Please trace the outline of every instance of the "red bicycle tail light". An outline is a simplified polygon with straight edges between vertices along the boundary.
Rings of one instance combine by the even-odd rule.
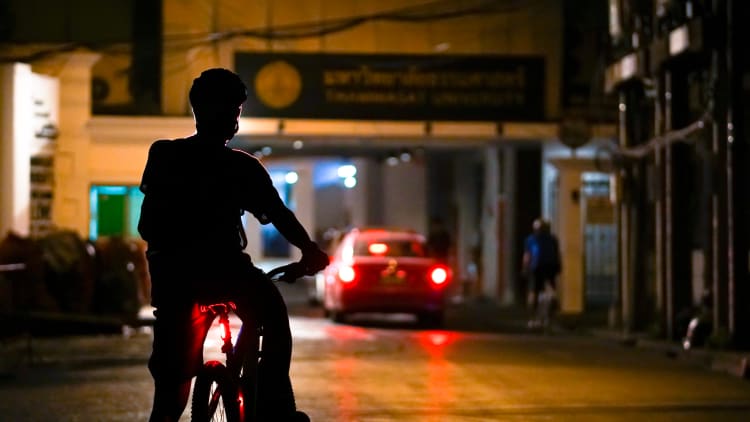
[[[240,420],[243,421],[245,420],[245,414],[244,397],[241,387],[238,392],[238,404],[240,416]]]
[[[353,267],[349,266],[341,266],[338,270],[338,277],[342,282],[346,283],[350,283],[354,281],[356,277],[356,273]]]
[[[444,284],[448,281],[449,277],[449,273],[447,268],[440,266],[438,266],[431,269],[429,273],[429,279],[434,285],[440,286]]]

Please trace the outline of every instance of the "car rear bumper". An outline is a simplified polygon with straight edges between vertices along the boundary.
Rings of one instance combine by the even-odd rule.
[[[339,307],[338,311],[345,312],[423,312],[428,311],[432,312],[442,310],[445,306],[445,295],[444,290],[410,292],[388,291],[371,291],[345,290],[341,292]]]

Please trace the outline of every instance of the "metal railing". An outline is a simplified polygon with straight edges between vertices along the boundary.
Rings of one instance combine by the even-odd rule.
[[[16,339],[20,345],[20,360],[12,364],[26,363],[31,364],[34,360],[34,353],[32,341],[32,337],[25,326],[20,334],[11,336]],[[11,263],[7,264],[0,264],[0,282],[6,278],[2,276],[2,273],[6,273],[18,271],[23,271],[27,269],[27,265],[24,263]],[[4,341],[3,345],[6,346],[11,343],[10,338],[6,337],[4,332],[0,332],[0,337]],[[0,367],[0,373],[11,370],[4,365]],[[4,310],[0,309],[0,317],[4,318],[8,315],[3,315]]]
[[[0,272],[20,271],[26,269],[26,264],[24,263],[12,263],[10,264],[0,264]]]

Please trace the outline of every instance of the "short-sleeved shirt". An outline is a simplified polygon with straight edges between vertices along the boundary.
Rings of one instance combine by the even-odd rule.
[[[243,250],[240,218],[244,211],[250,212],[263,223],[284,205],[272,183],[270,176],[259,160],[245,152],[206,142],[196,137],[182,139],[157,141],[152,144],[139,189],[145,194],[138,226],[139,233],[148,243],[149,251],[203,255],[214,252],[219,253]]]
[[[525,244],[525,251],[530,254],[530,260],[529,267],[532,271],[543,270],[551,272],[555,274],[559,273],[560,269],[560,261],[559,246],[556,237],[548,233],[535,233],[526,237]]]

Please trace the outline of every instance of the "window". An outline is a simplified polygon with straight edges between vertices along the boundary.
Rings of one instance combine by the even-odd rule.
[[[416,240],[408,239],[378,238],[368,238],[359,239],[355,242],[354,251],[354,256],[376,256],[399,257],[425,257],[424,244]]]
[[[118,236],[128,238],[139,237],[137,227],[143,195],[137,186],[92,185],[90,192],[90,225],[89,236],[91,240],[108,236]]]

